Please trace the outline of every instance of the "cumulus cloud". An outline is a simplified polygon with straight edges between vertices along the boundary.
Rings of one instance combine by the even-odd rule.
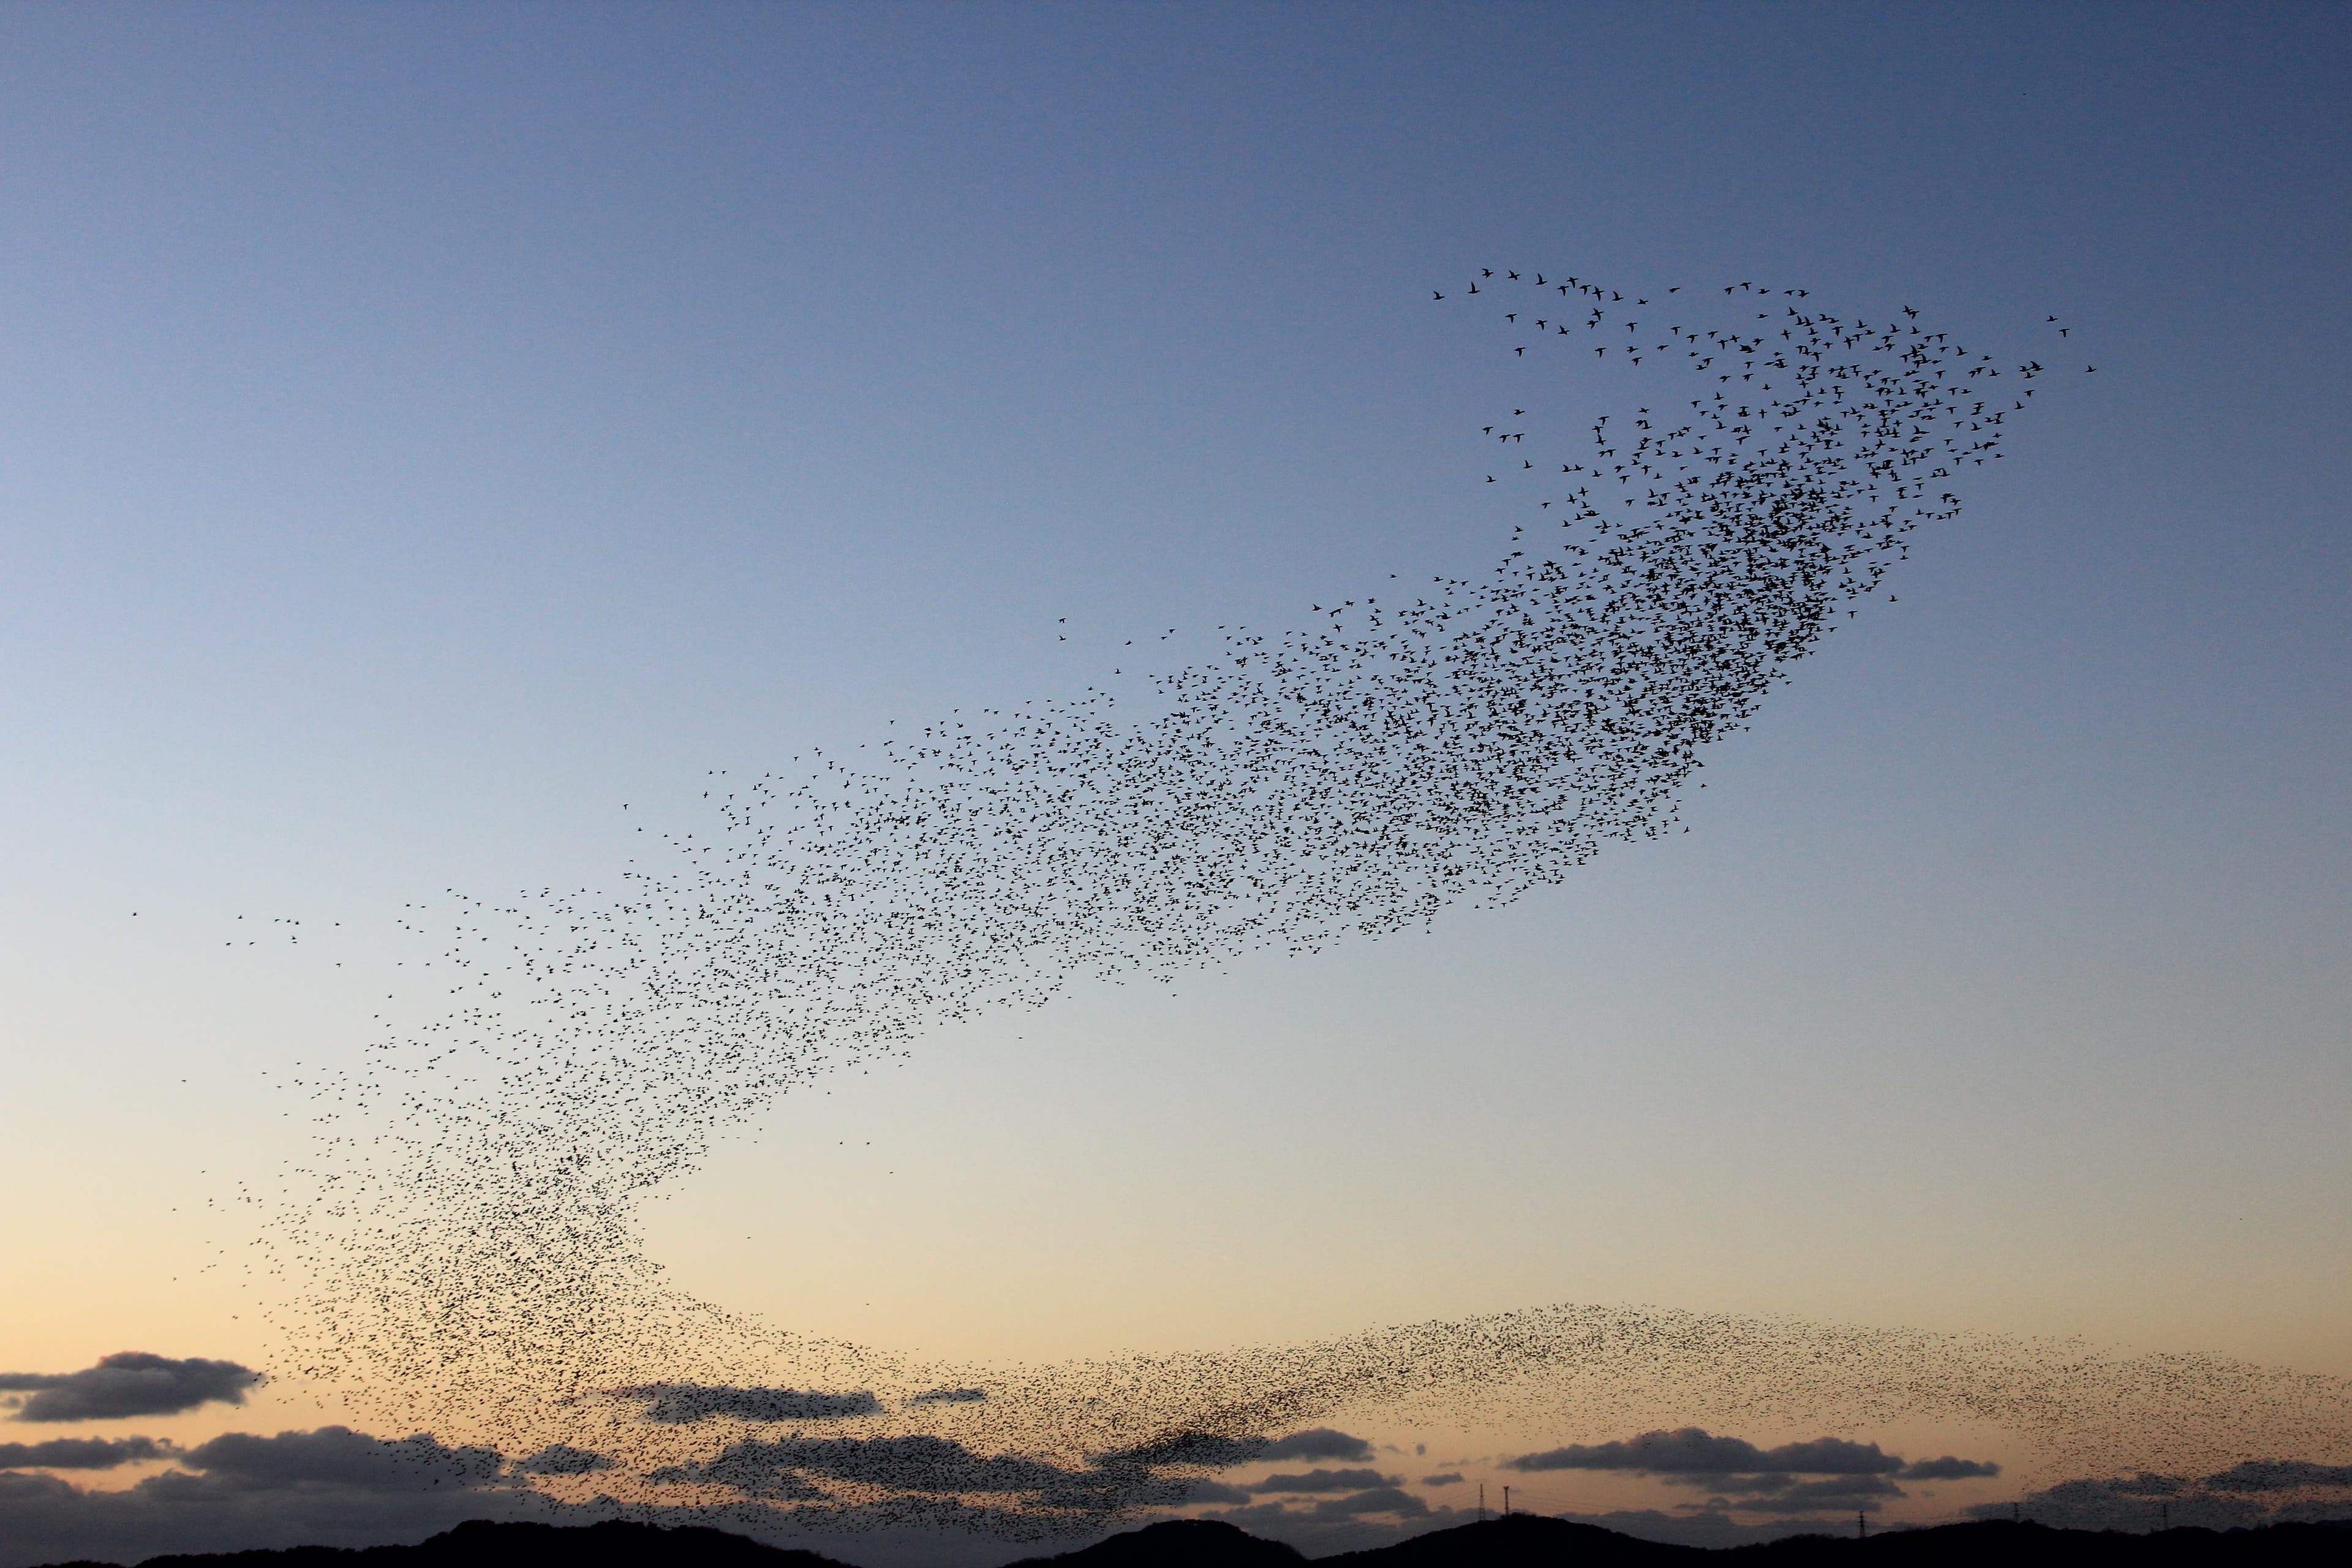
[[[662,1382],[615,1390],[616,1396],[645,1404],[645,1419],[662,1425],[683,1425],[721,1416],[759,1423],[838,1419],[877,1414],[881,1406],[870,1392],[827,1393],[783,1388],[719,1386]]]
[[[449,1447],[426,1433],[394,1440],[380,1439],[337,1425],[309,1431],[283,1431],[269,1438],[251,1434],[226,1434],[188,1449],[179,1459],[186,1468],[205,1472],[202,1483],[209,1487],[268,1491],[313,1483],[367,1491],[407,1491],[425,1487],[487,1485],[504,1474],[504,1456],[494,1448],[477,1447]],[[179,1479],[169,1475],[152,1478],[142,1485],[177,1485]]]
[[[1421,1485],[1432,1487],[1459,1484],[1465,1480],[1465,1477],[1457,1470],[1423,1477]]]
[[[519,1474],[554,1476],[573,1476],[596,1472],[611,1468],[614,1463],[607,1456],[556,1442],[513,1464],[512,1470]]]
[[[1374,1453],[1371,1445],[1364,1439],[1330,1428],[1311,1428],[1272,1441],[1255,1457],[1263,1460],[1330,1459],[1339,1460],[1370,1460]]]
[[[1249,1491],[1261,1494],[1275,1493],[1310,1494],[1351,1491],[1393,1485],[1396,1479],[1383,1476],[1371,1468],[1317,1469],[1304,1473],[1270,1475],[1248,1487]]]
[[[2232,1493],[2266,1492],[2315,1488],[2352,1488],[2352,1465],[2326,1465],[2302,1461],[2269,1460],[2242,1462],[2227,1470],[2204,1478],[2202,1486],[2209,1490]]]
[[[937,1497],[975,1494],[1013,1495],[1032,1508],[1102,1513],[1138,1507],[1247,1501],[1249,1493],[1207,1479],[1156,1475],[1150,1466],[1123,1457],[1079,1469],[1017,1454],[980,1455],[951,1439],[920,1434],[878,1438],[790,1438],[774,1441],[748,1440],[732,1444],[707,1462],[656,1470],[647,1479],[665,1483],[693,1482],[721,1485],[759,1499],[814,1500],[830,1496],[814,1483],[828,1480]]]
[[[1351,1519],[1367,1514],[1390,1514],[1407,1519],[1423,1517],[1430,1512],[1428,1505],[1418,1497],[1392,1486],[1364,1489],[1350,1495],[1328,1499],[1315,1505],[1310,1513],[1318,1519]]]
[[[2191,1525],[2218,1530],[2253,1527],[2271,1521],[2271,1511],[2252,1499],[2169,1489],[2166,1483],[2182,1479],[2146,1475],[2140,1478],[2082,1479],[2062,1482],[2010,1503],[1988,1503],[1967,1510],[1976,1517],[2006,1519],[2015,1516],[2041,1524],[2074,1529],[2146,1531],[2167,1520],[2174,1526]]]
[[[1911,1463],[1877,1447],[1829,1436],[1764,1448],[1739,1437],[1713,1435],[1696,1426],[1643,1433],[1633,1438],[1590,1445],[1573,1445],[1507,1459],[1505,1467],[1524,1472],[1571,1469],[1627,1471],[1654,1476],[1671,1484],[1736,1495],[1740,1500],[1718,1498],[1717,1506],[1747,1509],[1768,1507],[1806,1511],[1906,1495],[1895,1479],[1953,1479],[1998,1475],[1998,1465],[1949,1456]]]
[[[1905,1461],[1885,1454],[1876,1447],[1826,1437],[1764,1450],[1741,1438],[1714,1436],[1695,1426],[1647,1432],[1633,1438],[1594,1445],[1573,1445],[1507,1459],[1505,1468],[1521,1471],[1569,1469],[1625,1470],[1664,1475],[1689,1474],[1715,1476],[1747,1473],[1861,1474],[1884,1473],[1900,1468]]]
[[[2145,1471],[2127,1476],[2072,1479],[2031,1493],[2015,1502],[1987,1503],[1967,1510],[1975,1517],[2006,1519],[2014,1514],[2032,1521],[2065,1528],[2141,1531],[2164,1523],[2222,1530],[2297,1521],[2340,1520],[2352,1511],[2352,1466],[2284,1459],[2249,1460],[2203,1478]]]
[[[111,1419],[179,1413],[210,1402],[242,1405],[246,1391],[264,1381],[263,1374],[232,1362],[197,1358],[177,1360],[147,1352],[129,1352],[104,1356],[92,1367],[64,1373],[0,1373],[0,1405],[14,1409],[13,1419],[28,1422],[60,1422]]]
[[[966,1403],[984,1401],[987,1396],[983,1389],[971,1387],[935,1389],[913,1395],[906,1402],[909,1405],[921,1405],[938,1403]]]
[[[101,1469],[132,1463],[171,1458],[177,1450],[169,1443],[141,1436],[116,1439],[89,1438],[59,1438],[31,1444],[0,1443],[0,1470],[38,1468],[45,1468]]]
[[[229,1434],[173,1456],[179,1466],[118,1490],[89,1490],[50,1475],[0,1471],[0,1568],[79,1559],[136,1562],[165,1552],[218,1552],[312,1544],[362,1545],[418,1540],[472,1517],[593,1519],[593,1511],[572,1512],[501,1477],[502,1458],[491,1449],[447,1447],[428,1435],[387,1442],[338,1426],[268,1436]]]

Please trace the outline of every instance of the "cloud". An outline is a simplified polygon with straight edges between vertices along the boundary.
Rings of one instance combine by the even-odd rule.
[[[1458,1470],[1422,1477],[1421,1485],[1431,1487],[1459,1484],[1465,1480],[1464,1477]]]
[[[1255,1457],[1263,1460],[1316,1459],[1370,1460],[1374,1453],[1370,1442],[1331,1428],[1313,1428],[1272,1441]]]
[[[0,1400],[16,1410],[13,1419],[27,1422],[68,1422],[175,1414],[213,1401],[241,1405],[247,1390],[265,1381],[263,1374],[232,1362],[194,1358],[177,1360],[146,1352],[126,1352],[102,1357],[95,1366],[68,1373],[0,1373],[0,1391],[30,1394],[30,1398]]]
[[[33,1468],[87,1469],[112,1468],[126,1464],[171,1458],[177,1450],[171,1444],[142,1436],[114,1439],[90,1438],[58,1438],[33,1444],[0,1443],[0,1470]]]
[[[2236,1493],[2277,1491],[2314,1487],[2352,1488],[2352,1465],[2324,1465],[2303,1461],[2244,1461],[2230,1469],[2204,1478],[2202,1484],[2208,1490]]]
[[[615,1390],[616,1396],[645,1403],[645,1419],[662,1425],[685,1425],[720,1415],[751,1422],[778,1422],[837,1419],[877,1414],[881,1406],[870,1392],[835,1394],[783,1388],[719,1386],[662,1382]]]
[[[1394,1479],[1370,1468],[1330,1469],[1319,1468],[1306,1473],[1271,1475],[1246,1488],[1251,1493],[1324,1493],[1346,1491],[1394,1485]]]
[[[425,1488],[481,1486],[495,1482],[504,1472],[504,1456],[492,1447],[448,1447],[426,1433],[395,1440],[380,1439],[337,1425],[309,1431],[283,1431],[269,1438],[249,1434],[225,1434],[186,1451],[179,1459],[185,1468],[204,1472],[204,1486],[268,1491],[314,1483],[360,1490],[400,1492]],[[141,1485],[174,1485],[192,1479],[170,1474],[151,1478]]]
[[[746,1497],[766,1501],[830,1502],[833,1495],[799,1476],[775,1468],[717,1468],[712,1465],[673,1465],[646,1473],[644,1479],[656,1485],[692,1484],[718,1484],[730,1486]]]
[[[913,1395],[906,1401],[909,1405],[920,1405],[937,1403],[965,1403],[983,1401],[988,1397],[985,1391],[979,1388],[961,1387],[935,1389]]]
[[[560,1443],[551,1445],[522,1459],[515,1461],[512,1467],[513,1473],[554,1476],[576,1476],[613,1468],[613,1461],[604,1455]]]
[[[1101,1466],[1181,1466],[1191,1468],[1220,1468],[1255,1462],[1307,1459],[1370,1460],[1375,1451],[1367,1440],[1330,1428],[1311,1428],[1276,1439],[1261,1436],[1235,1437],[1195,1431],[1180,1431],[1131,1448],[1093,1456]]]
[[[979,1493],[1017,1496],[1029,1507],[1064,1511],[1105,1512],[1139,1507],[1248,1501],[1247,1491],[1202,1479],[1157,1476],[1148,1466],[1123,1458],[1087,1468],[1073,1468],[1017,1454],[982,1456],[950,1439],[920,1434],[895,1437],[748,1440],[732,1444],[704,1464],[667,1468],[646,1478],[662,1483],[692,1482],[723,1485],[761,1499],[814,1500],[830,1496],[814,1486],[812,1478],[938,1497]]]
[[[2170,1484],[2186,1479],[2145,1475],[2136,1478],[2083,1479],[2062,1482],[2015,1501],[1978,1505],[1966,1511],[1978,1518],[2004,1519],[2015,1516],[2041,1524],[2074,1529],[2146,1531],[2167,1520],[2174,1526],[2193,1526],[2219,1530],[2253,1527],[2272,1521],[2272,1512],[2252,1499],[2170,1489]]]
[[[2249,1460],[2202,1478],[2144,1471],[2128,1476],[2072,1479],[2031,1493],[2015,1502],[1986,1503],[1967,1510],[1972,1517],[1996,1519],[2019,1518],[2067,1529],[2145,1531],[2164,1522],[2223,1531],[2298,1520],[2342,1519],[2348,1509],[2341,1492],[2352,1487],[2352,1466],[2284,1459]],[[2277,1499],[2260,1495],[2293,1492],[2335,1492],[2335,1497]]]
[[[134,1563],[166,1552],[219,1552],[313,1544],[359,1545],[416,1541],[470,1518],[593,1519],[598,1510],[569,1510],[501,1477],[502,1458],[491,1449],[446,1447],[426,1434],[390,1442],[339,1427],[268,1436],[229,1434],[173,1457],[182,1465],[117,1490],[89,1490],[51,1475],[0,1471],[0,1568],[78,1559]]]
[[[1359,1491],[1349,1496],[1328,1499],[1315,1506],[1311,1512],[1318,1519],[1354,1518],[1363,1514],[1384,1513],[1410,1519],[1427,1515],[1431,1510],[1422,1499],[1391,1485]]]
[[[1763,1449],[1742,1438],[1712,1435],[1695,1426],[1648,1432],[1627,1440],[1570,1446],[1507,1459],[1505,1468],[1525,1472],[1570,1469],[1629,1471],[1657,1476],[1672,1484],[1762,1498],[1808,1497],[1856,1499],[1905,1495],[1889,1479],[1954,1479],[1999,1474],[1998,1465],[1948,1456],[1910,1464],[1876,1446],[1827,1436]],[[1843,1493],[1828,1484],[1798,1482],[1801,1478],[1877,1478],[1882,1485],[1852,1484]],[[1825,1501],[1806,1506],[1832,1506]]]

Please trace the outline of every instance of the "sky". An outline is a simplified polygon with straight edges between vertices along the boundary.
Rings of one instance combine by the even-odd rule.
[[[1769,279],[1871,320],[1911,307],[1982,346],[2065,371],[1874,604],[1709,753],[1681,835],[1623,847],[1512,905],[1305,957],[1257,954],[1168,987],[1082,984],[1042,1012],[980,1016],[776,1104],[647,1209],[646,1245],[683,1289],[803,1332],[970,1364],[1244,1348],[1568,1301],[2090,1342],[2352,1376],[2352,1170],[2347,1170],[2347,13],[2339,6],[333,6],[80,5],[0,14],[0,1366],[61,1374],[127,1349],[273,1368],[238,1201],[303,1156],[305,1111],[275,1087],[418,1010],[403,910],[462,890],[612,884],[647,827],[701,832],[710,770],[757,771],[963,708],[1077,694],[1145,649],[1171,668],[1234,624],[1287,626],[1332,599],[1490,563],[1518,518],[1481,485],[1494,367],[1428,298],[1484,266],[1526,265],[1639,284]],[[179,1442],[318,1424],[297,1377],[140,1426]],[[1528,1479],[1549,1509],[1636,1506],[1574,1470]],[[1630,1428],[1521,1433],[1527,1451],[1690,1424],[1664,1407]],[[1561,409],[1615,406],[1598,372],[1557,392]],[[1846,1431],[1916,1456],[1933,1434]]]

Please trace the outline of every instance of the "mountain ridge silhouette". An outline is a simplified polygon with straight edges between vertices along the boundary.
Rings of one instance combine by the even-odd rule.
[[[2190,1526],[2147,1533],[2067,1529],[2026,1522],[1987,1521],[1916,1528],[1885,1528],[1869,1538],[1806,1533],[1734,1547],[1708,1548],[1649,1541],[1595,1525],[1536,1514],[1517,1513],[1419,1534],[1396,1543],[1309,1559],[1297,1549],[1218,1521],[1167,1521],[1115,1535],[1071,1552],[1023,1559],[1006,1568],[1296,1568],[1309,1563],[1352,1568],[1688,1568],[1701,1559],[1727,1561],[1739,1568],[1967,1568],[2063,1564],[2075,1568],[2192,1568],[2198,1565],[2340,1563],[2352,1559],[2352,1520],[2276,1523],[2223,1532]],[[805,1549],[776,1547],[714,1528],[608,1521],[583,1526],[479,1520],[467,1521],[417,1543],[352,1548],[318,1546],[160,1555],[139,1560],[134,1568],[855,1568],[852,1564]],[[78,1558],[42,1568],[122,1568],[118,1564]]]

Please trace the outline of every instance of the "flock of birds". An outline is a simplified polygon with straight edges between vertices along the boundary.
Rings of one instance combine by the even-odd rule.
[[[2294,1407],[2336,1436],[2350,1429],[2342,1390],[2261,1391],[2225,1363],[2101,1371],[2078,1352],[1689,1317],[1559,1309],[1251,1352],[1032,1369],[926,1366],[787,1333],[677,1290],[639,1245],[638,1205],[775,1098],[987,1009],[1037,1006],[1082,978],[1164,977],[1265,947],[1297,952],[1425,925],[1456,905],[1507,903],[1617,844],[1667,833],[1706,746],[1748,723],[1769,688],[1881,590],[1915,530],[1955,517],[1961,476],[1994,462],[2044,367],[1969,350],[1909,310],[1873,322],[1830,313],[1801,288],[1628,292],[1585,279],[1503,268],[1433,293],[1515,363],[1572,354],[1668,383],[1565,449],[1521,407],[1485,426],[1485,483],[1520,485],[1521,522],[1493,571],[1318,607],[1303,630],[1229,633],[1218,656],[1155,678],[1140,701],[1106,692],[951,716],[786,773],[710,778],[716,830],[672,837],[663,864],[630,868],[617,895],[557,891],[410,910],[451,980],[442,1016],[385,1032],[361,1066],[305,1079],[320,1127],[314,1155],[265,1208],[258,1258],[292,1373],[387,1417],[557,1457],[535,1475],[646,1507],[684,1500],[1024,1532],[1201,1499],[1209,1457],[1344,1411],[1538,1404],[1589,1415],[1680,1400],[1688,1418],[1930,1412],[2006,1423],[2047,1445],[2121,1443],[2113,1417],[2142,1383],[2244,1420]]]

